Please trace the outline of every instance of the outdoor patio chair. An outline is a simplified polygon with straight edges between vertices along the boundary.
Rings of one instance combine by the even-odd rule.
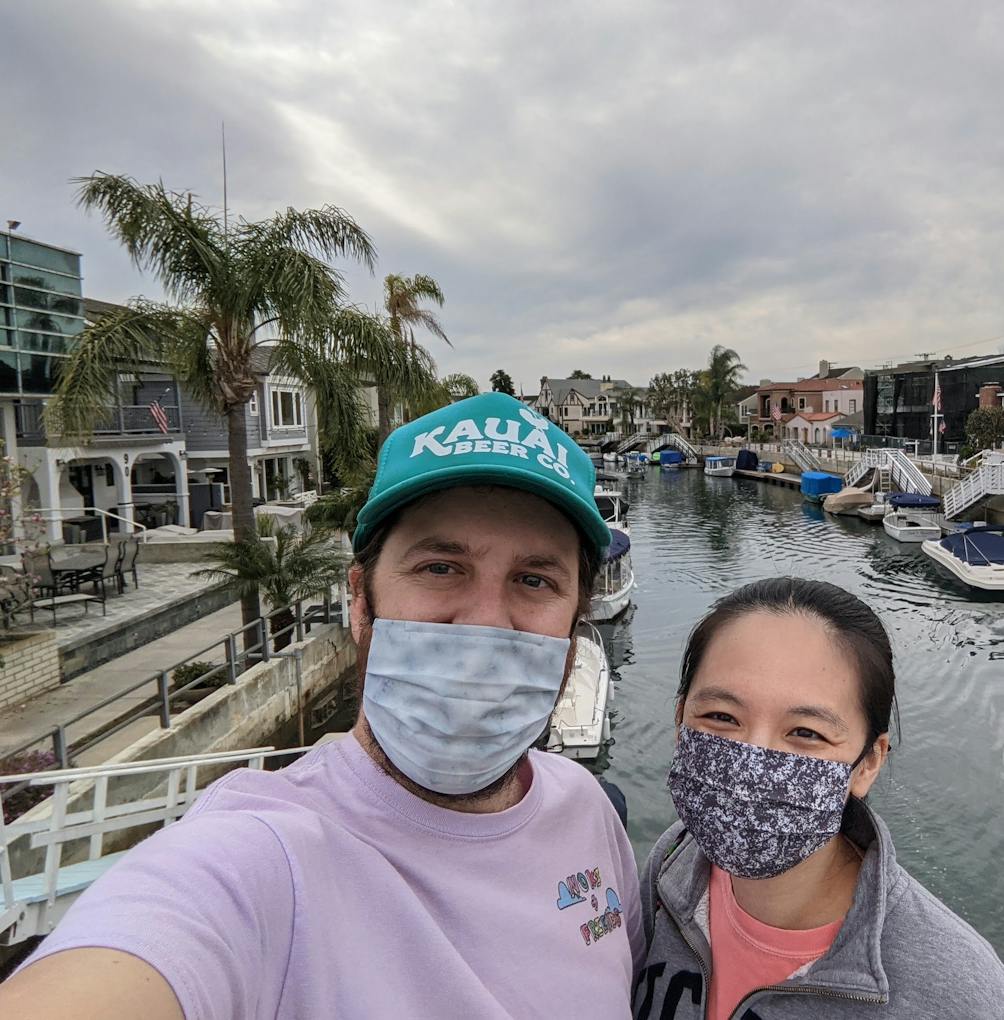
[[[0,565],[0,614],[2,614],[3,626],[7,628],[13,625],[16,614],[27,610],[30,614],[31,621],[34,622],[34,595],[29,577],[9,566]]]
[[[125,593],[125,575],[131,573],[133,578],[134,587],[138,590],[138,574],[136,563],[138,554],[139,544],[136,539],[128,539],[122,544],[126,547],[119,565],[118,576],[119,593]]]
[[[126,542],[119,542],[116,547],[114,556],[111,555],[111,548],[109,548],[109,554],[106,558],[101,575],[102,593],[104,593],[104,581],[115,580],[116,589],[121,595],[121,589],[119,583],[119,577],[123,560],[126,552]]]
[[[25,574],[31,579],[36,592],[42,596],[48,594],[52,596],[72,590],[69,579],[58,585],[51,569],[49,554],[48,550],[36,550],[23,553],[22,560]]]
[[[75,587],[78,591],[81,584],[89,583],[93,584],[95,595],[100,592],[101,598],[105,599],[104,581],[106,577],[116,578],[117,554],[113,557],[110,545],[103,545],[103,559],[93,566],[77,573]]]

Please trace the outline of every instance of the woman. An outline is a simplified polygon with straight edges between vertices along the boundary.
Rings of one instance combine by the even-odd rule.
[[[897,865],[888,828],[863,801],[887,759],[895,678],[890,645],[881,622],[864,603],[831,583],[779,577],[751,583],[719,601],[694,630],[685,653],[677,702],[677,748],[668,784],[680,818],[655,845],[641,884],[649,951],[635,991],[634,1017],[763,1020],[778,1018],[1004,1018],[1004,967],[988,943]]]

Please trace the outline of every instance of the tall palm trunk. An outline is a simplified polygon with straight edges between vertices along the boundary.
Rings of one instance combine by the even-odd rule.
[[[392,430],[392,425],[391,421],[393,406],[392,398],[386,387],[380,386],[377,390],[378,420],[378,449],[382,446]]]
[[[244,404],[228,406],[227,413],[230,492],[235,541],[244,542],[253,540],[257,533],[252,504],[251,471],[247,454],[247,438]],[[257,592],[241,596],[242,624],[246,627],[261,616],[260,603]],[[258,637],[253,631],[244,631],[245,650],[249,650],[257,643]]]

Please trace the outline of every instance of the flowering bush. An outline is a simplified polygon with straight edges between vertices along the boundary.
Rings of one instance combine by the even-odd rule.
[[[0,760],[0,775],[26,775],[59,767],[57,760],[52,751],[33,751],[17,754]],[[48,797],[50,792],[48,787],[28,787],[14,795],[3,799],[3,815],[5,823],[9,823]]]

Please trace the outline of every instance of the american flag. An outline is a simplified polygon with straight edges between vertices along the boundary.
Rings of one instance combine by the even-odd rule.
[[[782,417],[782,413],[780,407],[777,403],[772,404],[771,417],[776,423],[780,421]]]
[[[939,379],[936,374],[935,381],[935,385],[932,402],[935,412],[940,412],[942,409],[942,399]]]
[[[169,430],[169,423],[167,415],[158,398],[149,405],[149,410],[152,417],[160,432],[166,434]]]

